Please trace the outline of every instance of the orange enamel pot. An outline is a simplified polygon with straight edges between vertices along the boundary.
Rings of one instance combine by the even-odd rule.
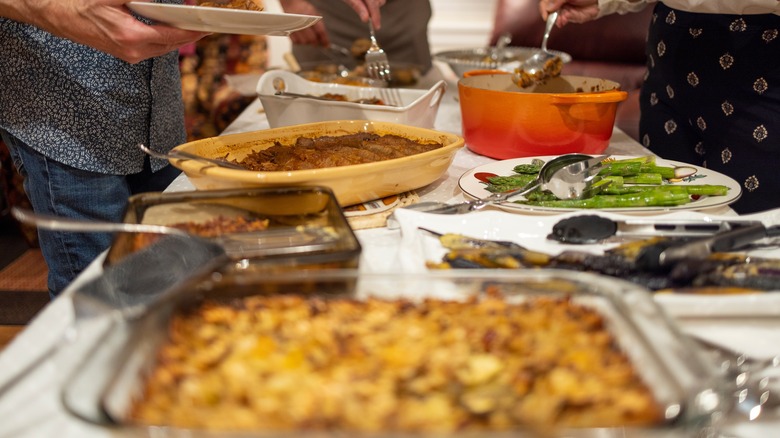
[[[507,159],[520,157],[558,155],[572,153],[598,154],[606,149],[612,134],[618,103],[627,99],[627,92],[619,90],[619,83],[603,79],[577,76],[561,76],[527,88],[521,88],[514,84],[510,73],[496,70],[475,70],[467,73],[458,83],[463,132],[466,146],[475,153],[498,159]]]

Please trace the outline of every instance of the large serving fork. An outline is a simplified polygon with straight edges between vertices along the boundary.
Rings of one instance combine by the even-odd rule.
[[[392,75],[387,55],[383,49],[379,46],[376,38],[375,31],[372,21],[369,18],[368,22],[371,45],[365,55],[365,67],[369,77],[373,79],[383,80],[387,85],[387,88],[380,89],[380,94],[385,103],[391,106],[401,106],[401,102],[400,95],[397,90],[391,88]]]

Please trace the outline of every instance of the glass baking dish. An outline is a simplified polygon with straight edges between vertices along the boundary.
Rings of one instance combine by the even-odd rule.
[[[131,419],[130,406],[143,394],[146,378],[155,364],[159,349],[166,343],[172,318],[206,301],[223,303],[256,295],[276,296],[293,294],[316,299],[347,298],[363,301],[373,298],[385,300],[407,300],[415,304],[427,298],[448,301],[462,301],[497,291],[510,303],[522,303],[544,298],[561,299],[594,311],[602,318],[618,349],[626,355],[637,376],[649,389],[661,415],[650,425],[544,429],[543,436],[654,437],[697,436],[713,427],[713,422],[730,407],[729,397],[719,373],[681,333],[642,287],[621,280],[588,274],[549,270],[521,272],[495,271],[466,272],[455,271],[414,274],[362,274],[353,270],[283,270],[270,274],[266,272],[236,271],[234,265],[225,267],[184,284],[138,320],[122,324],[116,329],[122,333],[111,342],[103,342],[96,357],[112,357],[108,362],[87,364],[81,368],[82,376],[71,379],[71,392],[85,381],[84,374],[88,374],[90,383],[101,382],[96,392],[103,417],[100,422],[148,436],[226,437],[263,436],[539,436],[539,430],[514,427],[510,430],[457,432],[447,431],[404,433],[398,430],[364,433],[348,430],[299,430],[283,432],[261,428],[245,430],[186,428],[164,423],[149,424]],[[88,370],[102,370],[106,375],[101,379]]]
[[[203,227],[209,224],[219,223],[224,227],[238,221],[267,224],[262,231],[245,231],[225,232],[210,238],[221,244],[231,259],[252,259],[258,261],[279,258],[291,260],[315,255],[330,254],[330,259],[342,261],[337,267],[344,269],[357,268],[361,247],[346,219],[331,190],[326,187],[303,187],[254,188],[162,193],[143,193],[129,198],[123,222],[130,223],[174,226],[183,224]],[[140,233],[117,233],[105,260],[106,264],[114,264],[144,243],[139,243]]]

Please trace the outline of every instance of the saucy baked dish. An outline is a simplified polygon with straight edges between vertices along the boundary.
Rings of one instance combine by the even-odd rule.
[[[324,136],[313,138],[299,137],[293,145],[285,145],[278,142],[266,149],[252,152],[237,163],[253,171],[289,171],[326,168],[368,163],[400,158],[434,150],[444,147],[442,143],[417,141],[396,135],[381,135],[373,133],[358,133],[340,136]]]
[[[494,292],[464,301],[387,299],[280,295],[237,298],[229,303],[206,301],[175,314],[169,323],[169,341],[163,344],[137,398],[132,403],[130,419],[143,424],[214,430],[282,431],[315,430],[432,432],[505,430],[521,427],[598,427],[657,424],[662,418],[661,408],[608,328],[604,318],[595,310],[566,298],[532,297],[515,303]]]

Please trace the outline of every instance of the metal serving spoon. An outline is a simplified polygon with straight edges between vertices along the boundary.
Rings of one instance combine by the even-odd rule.
[[[558,17],[558,11],[554,11],[548,15],[545,29],[541,45],[541,51],[537,52],[521,63],[519,68],[515,70],[512,81],[523,89],[550,77],[559,76],[563,63],[561,58],[547,49],[547,42]]]
[[[303,229],[296,227],[285,227],[238,233],[230,233],[211,238],[204,238],[175,227],[147,224],[97,221],[39,214],[15,206],[11,212],[17,220],[49,230],[60,231],[113,233],[117,232],[138,233],[150,233],[188,238],[207,247],[217,246],[224,253],[234,258],[241,258],[273,255],[286,252],[293,248],[312,251],[327,248],[337,237],[327,230],[319,227],[307,227]]]
[[[594,157],[582,154],[565,154],[552,159],[545,163],[540,170],[536,178],[524,186],[519,188],[491,195],[485,198],[457,204],[450,204],[439,202],[424,202],[410,205],[403,208],[431,213],[444,214],[461,214],[479,210],[489,205],[499,204],[507,201],[511,198],[527,194],[539,188],[554,190],[553,194],[564,199],[570,199],[589,196],[589,187],[595,180],[593,172],[601,167],[601,163],[610,155]]]
[[[215,165],[219,167],[227,168],[237,170],[247,170],[246,168],[239,165],[223,159],[214,159],[197,155],[184,151],[176,149],[172,149],[167,153],[161,153],[153,150],[144,145],[139,143],[137,146],[145,153],[155,158],[168,159],[176,159],[193,160]]]

